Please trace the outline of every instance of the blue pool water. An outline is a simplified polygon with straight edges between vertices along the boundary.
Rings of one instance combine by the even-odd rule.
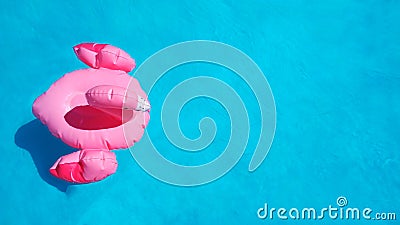
[[[0,10],[0,72],[1,93],[0,134],[0,172],[0,224],[57,224],[61,225],[158,224],[394,224],[398,221],[348,220],[300,220],[258,219],[256,211],[266,203],[271,207],[299,208],[336,206],[336,200],[340,195],[347,198],[349,207],[370,208],[375,212],[396,212],[400,218],[400,33],[400,1],[349,0],[329,1],[163,1],[149,0],[83,1],[75,3],[33,0],[29,1],[3,1]],[[74,55],[70,47],[81,42],[111,43],[124,49],[136,59],[138,65],[158,50],[172,44],[195,39],[203,39],[223,42],[239,48],[251,57],[265,73],[274,94],[277,111],[277,129],[272,147],[264,163],[253,174],[246,171],[257,140],[249,139],[249,147],[240,161],[227,175],[212,183],[197,187],[177,187],[160,182],[144,172],[127,151],[117,151],[119,166],[117,173],[102,182],[86,185],[70,185],[50,176],[46,171],[60,155],[73,150],[51,135],[31,114],[32,101],[64,73],[85,67]],[[218,103],[200,99],[188,104],[181,113],[182,130],[192,139],[198,136],[197,123],[204,116],[211,116],[222,129],[227,123],[227,115]],[[250,91],[235,78],[217,73],[220,69],[207,66],[187,65],[175,71],[183,76],[166,76],[164,83],[158,84],[161,93],[192,72],[224,79],[244,98],[254,100]],[[203,163],[216,157],[226,143],[225,132],[218,134],[214,146],[199,158],[174,151],[161,150],[167,158],[180,163]],[[156,118],[152,118],[148,129],[160,133]],[[169,145],[161,136],[157,146]],[[201,104],[210,104],[213,110],[205,111]],[[161,100],[154,95],[152,100],[156,106]],[[260,126],[254,116],[252,126]]]

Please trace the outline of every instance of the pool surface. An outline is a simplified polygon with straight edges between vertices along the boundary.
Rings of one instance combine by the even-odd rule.
[[[29,1],[3,1],[0,10],[0,69],[1,97],[0,128],[0,172],[0,225],[35,224],[41,225],[180,224],[190,225],[221,224],[396,224],[400,218],[400,16],[400,1],[346,0],[330,1],[160,1],[152,0],[126,1],[84,1],[75,3],[33,0]],[[262,165],[254,172],[248,172],[248,165],[257,142],[255,133],[251,133],[246,151],[237,165],[223,177],[206,185],[194,187],[182,187],[166,184],[147,174],[136,162],[128,150],[116,151],[119,163],[118,172],[101,182],[85,185],[70,185],[51,176],[47,170],[61,155],[75,151],[51,135],[31,113],[32,102],[64,73],[87,67],[74,56],[72,46],[82,42],[110,43],[123,49],[134,57],[138,66],[158,50],[179,42],[199,39],[223,42],[241,50],[254,60],[265,74],[274,95],[277,116],[275,137],[269,153]],[[197,155],[172,147],[162,132],[158,116],[164,98],[177,83],[194,76],[209,76],[222,80],[231,86],[249,105],[250,124],[256,131],[260,126],[254,96],[248,86],[230,71],[204,62],[184,65],[171,70],[159,81],[150,97],[152,104],[152,117],[148,130],[163,155],[175,163],[195,165],[209,162],[221,153],[228,140],[229,116],[218,102],[205,98],[194,99],[183,108],[179,120],[181,128],[187,137],[194,138],[199,137],[198,121],[205,116],[213,118],[219,129],[212,144]],[[338,208],[338,197],[346,197],[348,207],[371,208],[373,212],[396,213],[397,221],[353,220],[324,218],[313,220],[283,220],[278,217],[259,219],[256,211],[267,203],[269,208],[298,208],[313,207],[319,210],[330,205]]]

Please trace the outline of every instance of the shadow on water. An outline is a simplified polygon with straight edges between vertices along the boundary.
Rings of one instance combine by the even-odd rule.
[[[59,139],[55,137],[48,131],[47,127],[42,124],[37,118],[20,127],[17,131],[15,135],[15,141],[16,145],[28,151],[31,155],[39,174],[44,181],[60,190],[61,191],[66,193],[68,186],[73,185],[73,184],[67,182],[54,177],[49,173],[49,169],[56,161],[60,157],[66,154],[76,151],[76,149],[72,148],[65,144]]]

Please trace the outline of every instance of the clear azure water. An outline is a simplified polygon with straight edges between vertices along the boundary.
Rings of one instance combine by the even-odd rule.
[[[269,1],[254,0],[246,1],[158,1],[154,0],[122,1],[33,1],[2,1],[0,9],[0,81],[1,85],[0,144],[0,224],[76,225],[149,224],[341,224],[396,224],[396,221],[296,220],[258,219],[256,211],[266,203],[273,207],[312,207],[319,208],[335,205],[338,196],[345,196],[350,207],[370,207],[376,212],[396,212],[400,218],[400,57],[400,2],[387,0]],[[81,42],[111,43],[126,50],[140,63],[160,49],[179,42],[202,39],[224,42],[239,48],[251,57],[265,73],[274,94],[277,110],[277,127],[275,139],[269,154],[260,168],[253,173],[246,171],[256,142],[252,139],[245,154],[236,167],[221,179],[203,186],[187,188],[173,186],[158,181],[143,171],[126,150],[116,152],[120,166],[116,174],[103,181],[87,185],[70,185],[50,176],[46,171],[63,152],[74,151],[49,134],[46,127],[42,126],[31,113],[32,102],[64,73],[85,67],[74,55],[71,46]],[[233,76],[223,76],[227,71],[207,65],[186,65],[169,72],[180,76],[167,76],[160,82],[158,95],[150,96],[154,107],[160,104],[165,91],[184,78],[194,75],[204,74],[226,80],[244,98],[251,102],[254,98],[248,88]],[[181,113],[182,129],[188,137],[198,137],[197,122],[203,116],[212,116],[222,131],[227,123],[227,114],[218,103],[205,99],[197,99],[187,105]],[[223,131],[201,158],[164,148],[160,151],[171,160],[182,163],[203,163],[217,156],[227,142]],[[156,144],[160,147],[170,145],[163,135],[155,117],[148,127],[156,135],[160,135]],[[256,113],[250,118],[254,127],[259,126]],[[204,110],[204,104],[210,104],[211,110]]]

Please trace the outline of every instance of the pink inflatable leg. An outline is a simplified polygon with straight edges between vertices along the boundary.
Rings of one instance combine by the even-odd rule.
[[[50,173],[56,177],[70,182],[81,183],[87,183],[101,180],[114,173],[115,173],[118,163],[117,165],[116,157],[114,153],[107,150],[89,149],[85,149],[60,157],[56,162],[50,169]]]
[[[83,43],[73,47],[75,53],[80,60],[89,66],[96,69],[101,68],[107,68],[113,70],[120,70],[128,72],[134,69],[136,65],[135,60],[129,56],[126,52],[119,48],[108,44],[88,43]]]

